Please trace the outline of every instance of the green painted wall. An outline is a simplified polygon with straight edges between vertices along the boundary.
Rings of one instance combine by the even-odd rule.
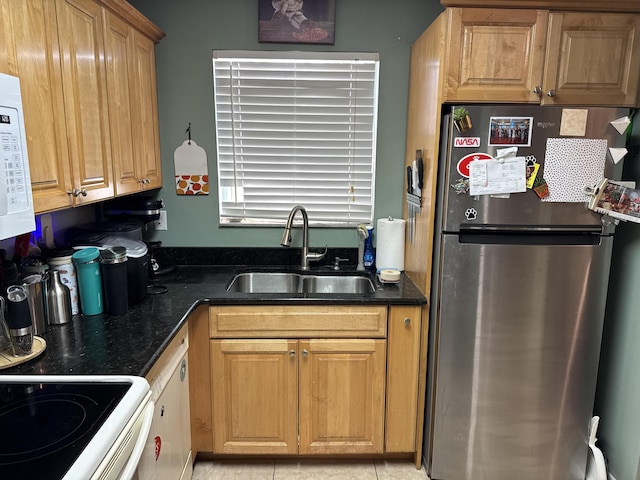
[[[259,43],[257,39],[258,0],[213,1],[209,0],[133,0],[129,2],[167,33],[166,37],[156,46],[161,153],[163,168],[164,186],[159,194],[167,209],[169,230],[155,233],[154,238],[167,246],[278,246],[281,240],[282,228],[218,228],[217,190],[213,188],[210,196],[178,197],[173,190],[173,152],[186,138],[185,131],[190,121],[192,125],[192,138],[207,151],[211,184],[217,185],[215,157],[216,153],[211,58],[213,49],[354,51],[380,52],[380,76],[376,190],[374,218],[401,217],[403,197],[404,161],[410,46],[443,9],[438,0],[337,0],[335,45],[302,45]],[[357,246],[356,229],[324,229],[314,228],[310,230],[310,246]]]
[[[640,224],[622,222],[617,229],[610,280],[610,284],[604,330],[595,412],[601,419],[597,445],[602,449],[608,461],[609,470],[617,480],[640,480],[640,347],[640,244]],[[640,186],[640,119],[636,118],[633,138],[629,146],[630,154],[625,158],[624,179],[635,180]]]

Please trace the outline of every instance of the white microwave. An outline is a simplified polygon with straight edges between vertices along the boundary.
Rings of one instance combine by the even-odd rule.
[[[0,73],[0,240],[35,231],[35,220],[23,113],[21,93],[19,79],[14,76]]]

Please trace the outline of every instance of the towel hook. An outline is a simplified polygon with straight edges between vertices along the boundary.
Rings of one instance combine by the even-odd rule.
[[[186,130],[186,132],[188,135],[188,144],[191,145],[191,122],[189,122],[188,127]]]

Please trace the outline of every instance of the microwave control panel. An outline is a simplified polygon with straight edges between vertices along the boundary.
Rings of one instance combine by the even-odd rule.
[[[29,208],[29,193],[27,185],[27,177],[19,123],[18,113],[17,109],[0,106],[0,215],[6,215],[22,211]]]

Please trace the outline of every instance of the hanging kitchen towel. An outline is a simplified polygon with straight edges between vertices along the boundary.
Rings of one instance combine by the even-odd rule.
[[[400,271],[404,271],[404,251],[405,229],[405,220],[390,218],[378,219],[377,223],[376,246],[376,268],[378,272],[384,269],[395,269]]]
[[[177,195],[208,195],[209,191],[207,158],[206,151],[196,143],[192,138],[184,141],[174,152],[174,160],[176,191]]]

